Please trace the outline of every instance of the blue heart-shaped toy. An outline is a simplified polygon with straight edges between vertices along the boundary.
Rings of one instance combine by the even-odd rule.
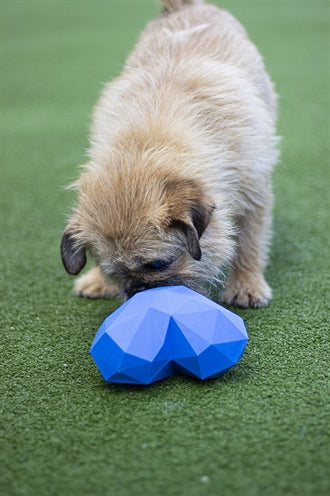
[[[166,286],[152,289],[136,294],[107,318],[98,330],[91,347],[90,352],[104,379],[109,382],[147,385],[176,373],[188,375],[201,379],[218,378],[239,361],[244,351],[248,338],[244,323],[240,317],[198,293],[183,286]]]

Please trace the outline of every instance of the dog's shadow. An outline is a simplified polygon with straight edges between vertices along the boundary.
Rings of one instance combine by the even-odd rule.
[[[161,381],[155,382],[149,385],[138,385],[109,383],[103,382],[103,387],[112,393],[130,396],[143,395],[151,398],[159,395],[163,399],[167,391],[184,390],[190,389],[195,390],[203,389],[203,393],[216,389],[230,385],[231,388],[244,382],[249,382],[253,372],[251,364],[241,362],[226,372],[223,376],[213,379],[202,380],[188,375],[184,375],[177,373]]]

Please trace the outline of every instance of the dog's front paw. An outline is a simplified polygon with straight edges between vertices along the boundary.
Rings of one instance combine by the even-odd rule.
[[[107,283],[98,267],[95,267],[85,274],[76,280],[74,288],[77,295],[83,297],[92,299],[103,298],[111,298],[117,296],[119,293],[119,287],[115,284],[109,284]]]
[[[231,276],[228,281],[224,292],[221,297],[221,301],[229,305],[235,305],[244,308],[258,308],[268,304],[272,297],[272,293],[262,274],[254,274],[246,273],[244,274],[236,274],[235,276]]]

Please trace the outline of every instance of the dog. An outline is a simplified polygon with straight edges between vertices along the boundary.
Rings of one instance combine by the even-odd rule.
[[[69,274],[77,275],[86,264],[86,251],[95,260],[95,266],[75,282],[76,294],[89,298],[122,296],[124,300],[139,292],[153,287],[182,284],[208,296],[215,286],[222,289],[220,300],[229,305],[254,308],[264,306],[270,301],[272,294],[263,274],[267,260],[271,236],[272,198],[271,174],[278,157],[276,129],[277,97],[272,83],[265,70],[261,56],[238,21],[225,11],[197,0],[162,0],[162,13],[147,25],[128,59],[120,76],[106,86],[94,112],[88,161],[73,186],[77,191],[77,202],[62,237],[61,250],[63,264]]]

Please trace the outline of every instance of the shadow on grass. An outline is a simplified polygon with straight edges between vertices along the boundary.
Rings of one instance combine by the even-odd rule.
[[[215,388],[220,388],[225,385],[232,385],[240,383],[240,384],[249,382],[252,372],[252,366],[248,364],[238,364],[221,377],[215,379],[201,380],[190,376],[175,374],[161,381],[159,381],[149,385],[138,385],[124,384],[106,383],[100,377],[100,387],[107,390],[112,393],[117,394],[135,395],[156,396],[159,394],[163,396],[164,390],[171,389],[178,387],[183,390],[187,388],[198,390],[208,391]]]

